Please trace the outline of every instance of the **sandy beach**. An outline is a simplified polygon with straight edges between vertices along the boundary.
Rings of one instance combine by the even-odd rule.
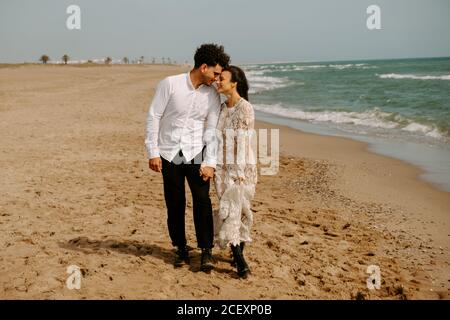
[[[368,152],[366,144],[348,139],[311,134],[258,121],[257,128],[280,128],[280,165],[278,175],[259,177],[253,207],[254,212],[253,243],[245,250],[252,273],[248,279],[238,279],[230,261],[229,252],[215,248],[213,254],[218,263],[210,275],[200,272],[200,251],[196,248],[190,192],[187,187],[187,237],[191,250],[191,265],[175,270],[172,264],[173,252],[166,225],[166,212],[161,174],[149,171],[144,144],[145,121],[155,86],[165,76],[188,71],[186,67],[155,65],[70,66],[56,65],[0,65],[0,195],[0,299],[450,299],[450,195],[419,179],[421,170],[407,163]],[[67,268],[71,265],[80,266],[82,274],[81,289],[72,291],[66,287]],[[366,269],[371,265],[380,266],[381,289],[368,290]],[[213,209],[217,209],[217,197],[212,186]]]

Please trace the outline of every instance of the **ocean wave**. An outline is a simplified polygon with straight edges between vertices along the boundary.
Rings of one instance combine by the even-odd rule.
[[[262,70],[270,72],[281,71],[281,72],[286,71],[302,71],[310,69],[331,68],[340,70],[352,68],[359,69],[368,69],[379,68],[376,66],[370,65],[366,63],[359,63],[355,64],[326,64],[304,65],[293,64],[271,65],[258,65],[246,66],[245,70],[256,71],[260,71]]]
[[[421,133],[426,135],[427,136],[432,137],[437,139],[441,139],[443,138],[443,134],[436,128],[431,127],[427,125],[419,124],[420,123],[411,122],[411,123],[407,125],[408,126],[402,128],[402,130],[412,132]]]
[[[260,75],[264,75],[267,71],[270,71],[267,69],[262,69],[258,70],[248,70],[245,72],[247,77],[252,76]]]
[[[303,120],[322,122],[331,122],[341,124],[352,124],[380,128],[386,128],[388,129],[397,127],[397,123],[385,119],[391,114],[382,112],[377,109],[361,113],[357,112],[333,111],[306,111],[284,107],[279,104],[274,105],[256,105],[255,110],[261,111],[267,113],[284,116],[285,117]]]
[[[350,69],[373,69],[378,68],[377,66],[369,65],[365,63],[362,63],[358,64],[337,64],[319,65],[299,66],[299,71],[308,70],[306,69],[326,68],[330,68],[339,70]]]
[[[371,68],[376,67],[374,66],[369,66],[368,64],[362,63],[358,63],[360,64],[330,64],[326,67],[333,68],[340,70],[352,68],[357,68],[365,69],[370,67]]]
[[[438,130],[435,126],[417,123],[409,119],[407,119],[397,114],[382,111],[378,108],[374,108],[363,112],[331,111],[305,111],[297,109],[283,107],[281,104],[270,105],[254,104],[255,110],[288,118],[310,121],[315,123],[322,122],[327,122],[337,124],[342,124],[373,128],[378,129],[399,129],[405,131],[422,134],[437,139],[443,139],[445,135]]]
[[[424,80],[450,80],[450,75],[432,76],[434,75],[426,75],[420,76],[422,75],[406,74],[401,74],[389,73],[391,74],[386,74],[376,75],[380,78],[385,79],[403,79]]]
[[[264,73],[247,72],[247,77],[249,84],[250,89],[249,90],[250,94],[260,93],[266,91],[272,90],[290,85],[290,81],[285,78],[279,78],[261,75]]]

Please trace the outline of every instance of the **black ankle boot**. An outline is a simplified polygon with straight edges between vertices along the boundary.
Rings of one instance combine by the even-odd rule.
[[[234,261],[236,262],[237,272],[239,277],[243,278],[247,278],[247,277],[250,272],[249,266],[248,266],[242,253],[241,248],[240,246],[233,246],[232,244],[231,248],[233,253]]]
[[[183,266],[185,264],[189,264],[189,255],[188,248],[185,246],[181,247],[178,247],[177,249],[175,258],[174,263],[174,267],[178,268],[179,267]]]
[[[233,258],[231,262],[230,261],[231,266],[235,267],[236,265],[236,259],[234,258],[234,254],[232,254],[232,258]],[[241,250],[242,256],[243,254],[244,249],[245,245],[245,242],[240,242],[240,246],[239,244]]]
[[[204,272],[209,273],[214,267],[214,262],[212,256],[212,250],[208,248],[202,248],[201,251],[202,251],[201,258],[201,263],[200,270]]]

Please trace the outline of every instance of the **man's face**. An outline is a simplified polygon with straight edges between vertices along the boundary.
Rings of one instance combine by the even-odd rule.
[[[209,86],[213,84],[215,82],[219,80],[220,75],[222,71],[222,67],[218,64],[215,66],[209,66],[205,64],[203,64],[200,68],[201,72],[202,70],[203,79],[202,83]]]

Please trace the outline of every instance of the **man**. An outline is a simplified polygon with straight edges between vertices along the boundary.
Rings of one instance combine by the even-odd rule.
[[[207,272],[214,268],[212,257],[213,237],[213,222],[211,201],[209,196],[210,180],[214,175],[215,166],[217,162],[216,155],[217,144],[215,132],[220,108],[220,97],[213,85],[220,75],[223,68],[228,66],[230,58],[224,51],[224,47],[213,44],[203,44],[197,50],[194,57],[195,67],[187,73],[168,77],[159,83],[149,110],[145,142],[149,158],[149,166],[153,171],[162,172],[165,198],[167,209],[169,234],[173,245],[177,248],[174,266],[179,267],[186,263],[190,263],[185,234],[185,178],[192,192],[194,222],[198,247],[202,250],[200,270]]]

